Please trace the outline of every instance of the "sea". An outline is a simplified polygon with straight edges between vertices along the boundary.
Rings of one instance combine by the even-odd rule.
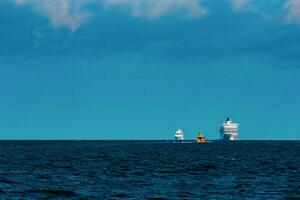
[[[48,141],[30,141],[0,141],[0,199],[134,199],[252,199],[300,199],[300,141],[214,141],[207,143],[175,143],[171,141]]]

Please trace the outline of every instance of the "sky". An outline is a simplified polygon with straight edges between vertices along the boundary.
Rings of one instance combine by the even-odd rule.
[[[89,0],[0,0],[0,139],[173,139],[176,129],[183,128],[186,139],[194,139],[199,130],[209,139],[218,139],[220,126],[228,116],[240,125],[239,139],[248,140],[300,140],[300,0],[279,0],[273,1],[247,0]]]

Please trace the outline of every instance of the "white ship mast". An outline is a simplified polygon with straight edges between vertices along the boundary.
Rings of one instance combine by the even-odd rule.
[[[235,123],[234,124],[230,117],[228,117],[225,123],[223,123],[220,129],[220,139],[223,140],[237,140],[238,138],[238,130],[239,124]]]

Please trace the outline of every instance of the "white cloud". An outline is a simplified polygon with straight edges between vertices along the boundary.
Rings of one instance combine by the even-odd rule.
[[[258,2],[254,0],[230,0],[232,7],[232,9],[236,12],[245,12],[258,15],[262,17],[263,19],[268,21],[272,20],[272,16],[268,13],[261,9],[260,5],[259,7],[259,2]]]
[[[119,7],[129,12],[132,16],[151,19],[157,18],[162,16],[167,15],[173,12],[180,12],[185,16],[193,18],[197,17],[201,17],[207,14],[207,10],[200,5],[200,0],[103,0],[104,5],[111,7]]]
[[[230,0],[232,5],[232,9],[239,12],[239,11],[256,12],[257,10],[257,9],[253,4],[253,0]]]
[[[207,10],[200,5],[200,0],[15,0],[16,5],[31,5],[35,11],[49,18],[50,22],[54,27],[58,27],[65,26],[69,28],[73,31],[77,29],[78,27],[88,19],[90,13],[82,8],[89,3],[99,3],[107,8],[112,8],[116,7],[121,9],[127,12],[133,16],[142,18],[153,19],[173,13],[177,13],[176,12],[188,17],[194,18],[203,16],[207,14]]]
[[[252,4],[251,6],[252,0],[231,0],[233,10],[238,11],[247,11],[252,9]]]
[[[78,0],[74,1],[70,0],[15,0],[16,4],[19,5],[29,4],[32,5],[34,10],[47,17],[48,17],[52,25],[55,27],[65,26],[69,28],[73,31],[77,29],[83,22],[87,20],[89,13],[86,11],[82,11],[82,5],[88,1],[84,0]]]
[[[300,25],[300,0],[288,0],[285,5],[284,8],[285,6],[286,12],[287,10],[286,20],[291,23],[295,23],[299,25]]]

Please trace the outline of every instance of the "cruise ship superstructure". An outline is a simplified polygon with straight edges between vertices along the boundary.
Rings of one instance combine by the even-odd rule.
[[[174,136],[176,141],[183,141],[184,139],[184,134],[182,130],[180,129],[178,129],[175,134],[175,136]]]
[[[223,123],[220,129],[220,139],[223,140],[237,140],[238,138],[238,132],[239,124],[233,122],[229,116],[226,120],[227,121]]]

